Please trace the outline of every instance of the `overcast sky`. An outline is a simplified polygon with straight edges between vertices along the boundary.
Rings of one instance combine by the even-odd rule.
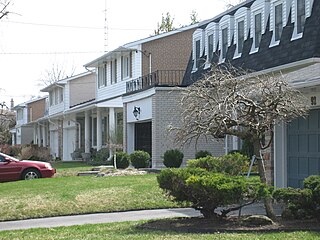
[[[71,73],[74,67],[77,74],[85,71],[83,65],[102,55],[104,50],[109,51],[126,43],[150,36],[156,28],[161,19],[162,14],[169,12],[174,19],[174,26],[188,25],[190,21],[190,14],[194,9],[198,14],[198,19],[205,20],[213,17],[224,11],[227,0],[204,0],[200,1],[188,0],[175,1],[169,0],[154,1],[146,0],[93,0],[89,1],[81,0],[11,0],[10,11],[14,12],[0,22],[0,102],[5,101],[8,105],[12,97],[17,105],[28,100],[33,96],[38,96],[43,86],[39,86],[40,80],[53,65],[63,66],[65,71]],[[105,17],[105,5],[107,10],[107,18],[108,34],[104,35]]]

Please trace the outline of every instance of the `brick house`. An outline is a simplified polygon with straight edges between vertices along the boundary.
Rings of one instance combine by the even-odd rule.
[[[290,84],[304,93],[309,100],[311,108],[309,116],[305,119],[300,118],[287,125],[283,124],[276,126],[273,146],[265,153],[266,159],[265,163],[269,174],[268,179],[278,187],[301,187],[303,179],[311,174],[320,174],[320,123],[320,114],[318,97],[320,97],[320,69],[320,44],[319,40],[320,1],[308,0],[248,0],[219,15],[208,22],[199,26],[193,33],[193,51],[187,68],[187,72],[183,80],[183,85],[189,85],[201,78],[210,68],[212,63],[219,64],[229,62],[233,65],[252,70],[258,73],[282,73],[290,80]]]

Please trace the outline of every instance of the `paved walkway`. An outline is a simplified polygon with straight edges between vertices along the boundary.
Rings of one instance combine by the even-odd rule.
[[[142,220],[158,219],[162,218],[185,217],[192,217],[201,216],[200,212],[195,210],[191,208],[176,208],[172,209],[162,209],[150,210],[130,211],[124,212],[106,213],[90,214],[44,218],[24,220],[0,222],[0,230],[15,230],[19,229],[42,228],[47,228],[63,226],[68,226],[88,224],[108,223],[113,222],[135,221]],[[242,215],[255,214],[265,214],[264,206],[260,203],[245,207],[242,210]],[[279,214],[280,208],[276,206],[275,209],[276,214]],[[233,215],[238,215],[238,211],[230,213]]]

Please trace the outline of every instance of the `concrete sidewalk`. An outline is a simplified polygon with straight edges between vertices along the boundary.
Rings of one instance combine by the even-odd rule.
[[[49,228],[63,226],[68,226],[88,224],[108,223],[113,222],[135,221],[142,220],[158,219],[162,218],[185,217],[194,217],[201,216],[201,213],[191,208],[174,208],[172,209],[164,209],[148,210],[132,211],[122,212],[106,213],[90,214],[80,215],[66,216],[43,218],[25,220],[13,221],[0,222],[0,231],[5,230],[16,230],[20,229],[41,228]],[[249,215],[258,214],[265,215],[265,211],[262,203],[257,203],[252,205],[248,206],[242,208],[241,215]],[[274,206],[275,212],[278,216],[281,212],[280,206]],[[238,210],[230,213],[232,215],[238,216]]]

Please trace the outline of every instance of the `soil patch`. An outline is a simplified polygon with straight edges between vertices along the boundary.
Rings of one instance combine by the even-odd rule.
[[[191,218],[186,218],[164,219],[157,220],[148,222],[139,226],[140,229],[171,231],[194,233],[204,233],[227,232],[267,232],[290,231],[315,231],[320,232],[320,222],[314,219],[306,220],[284,220],[280,218],[277,218],[273,225],[257,226],[246,226],[242,221],[243,217],[240,218],[236,217],[230,217],[224,220],[217,221],[219,220],[206,219],[202,217],[195,217]]]

